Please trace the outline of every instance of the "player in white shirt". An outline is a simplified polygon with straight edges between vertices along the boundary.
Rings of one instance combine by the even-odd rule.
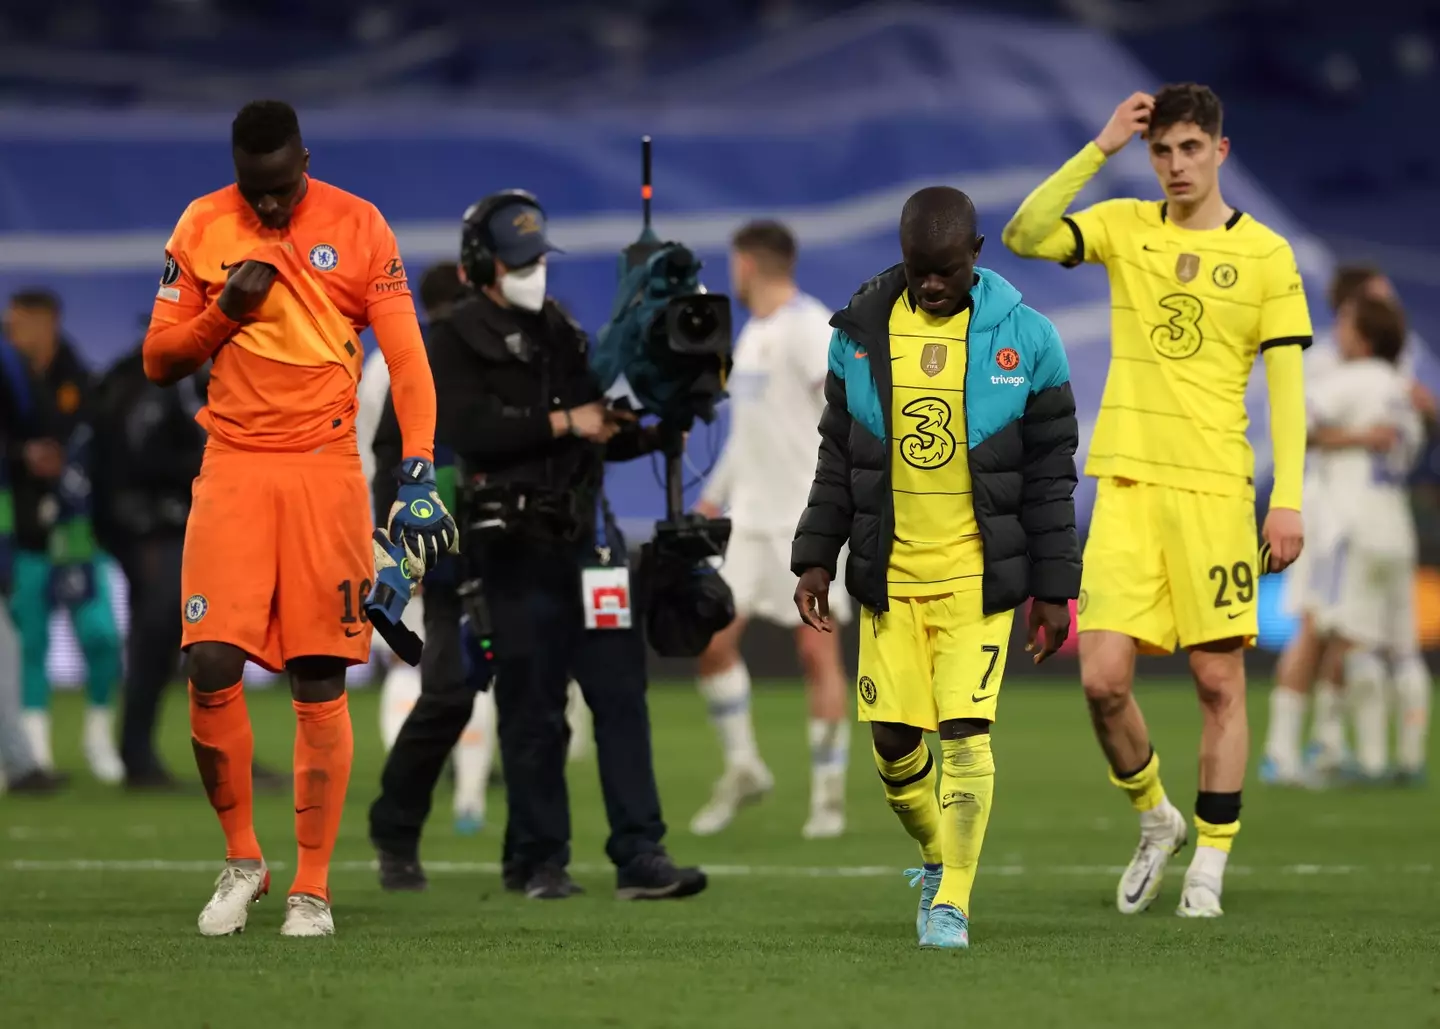
[[[464,835],[479,831],[485,821],[486,789],[494,757],[497,715],[492,691],[476,693],[472,715],[452,753],[455,773],[453,811],[456,830]],[[373,446],[390,391],[389,369],[378,350],[365,360],[358,389],[357,440],[367,481],[373,483],[377,468]],[[386,666],[380,704],[380,731],[388,752],[421,692],[421,671],[394,658],[377,634],[373,646]],[[440,317],[465,289],[458,279],[455,262],[445,262],[428,269],[420,281],[420,299],[428,322]],[[419,594],[406,607],[402,621],[424,639],[423,595]]]
[[[727,510],[733,526],[722,574],[735,595],[736,622],[715,637],[699,662],[699,686],[722,744],[725,766],[709,802],[694,816],[690,829],[701,836],[716,833],[729,824],[740,806],[761,798],[774,782],[757,748],[750,711],[750,675],[738,648],[747,621],[755,617],[794,630],[797,654],[806,680],[810,712],[809,737],[812,771],[810,814],[801,832],[807,839],[839,836],[844,830],[844,804],[849,735],[848,692],[838,635],[805,631],[792,599],[795,580],[789,569],[790,546],[813,479],[817,428],[824,405],[823,385],[827,370],[831,310],[797,288],[793,277],[797,248],[791,231],[774,221],[755,221],[743,227],[733,236],[730,260],[732,294],[751,314],[738,339],[730,381],[730,432],[719,463],[707,483],[697,510],[713,517]],[[831,615],[849,621],[848,597],[842,591],[831,599]]]
[[[1320,784],[1347,763],[1344,699],[1339,685],[1346,677],[1342,646],[1325,647],[1315,619],[1329,609],[1334,561],[1331,547],[1345,529],[1343,520],[1331,525],[1330,514],[1348,509],[1349,497],[1329,498],[1321,477],[1328,464],[1313,442],[1305,485],[1307,509],[1312,512],[1307,549],[1287,578],[1285,607],[1301,616],[1301,627],[1287,645],[1277,670],[1277,686],[1272,690],[1269,730],[1260,775],[1263,782],[1285,785]],[[1402,781],[1419,779],[1428,731],[1431,681],[1420,652],[1414,623],[1413,602],[1415,567],[1412,550],[1403,585],[1394,583],[1393,596],[1386,599],[1384,650],[1392,672],[1398,725],[1397,772]],[[1392,285],[1376,268],[1356,265],[1338,269],[1329,294],[1336,318],[1335,337],[1328,346],[1316,346],[1307,359],[1307,395],[1312,416],[1337,396],[1349,398],[1358,387],[1352,363],[1343,361],[1338,342],[1355,338],[1361,300],[1399,305]],[[1435,398],[1413,379],[1413,354],[1403,353],[1398,366],[1405,406],[1435,420]],[[1306,703],[1318,671],[1312,738],[1304,763],[1299,748]],[[1359,718],[1373,728],[1377,702],[1371,689],[1370,713]],[[1414,533],[1407,503],[1403,511],[1409,539]],[[1360,670],[1374,672],[1375,666],[1360,656]]]

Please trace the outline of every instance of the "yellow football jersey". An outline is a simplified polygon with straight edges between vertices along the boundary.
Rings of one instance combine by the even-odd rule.
[[[1246,437],[1248,422],[1244,399],[1253,364],[1261,350],[1276,344],[1308,345],[1312,332],[1303,286],[1292,249],[1285,239],[1245,213],[1237,212],[1224,227],[1203,231],[1182,230],[1167,219],[1165,203],[1117,198],[1067,216],[1087,261],[1106,265],[1112,297],[1112,358],[1085,469],[1089,476],[1132,480],[1222,495],[1253,496],[1254,455]]]
[[[892,488],[894,497],[895,529],[887,579],[890,596],[934,596],[981,588],[983,573],[983,550],[973,506],[967,444],[964,396],[969,308],[945,319],[912,307],[907,293],[894,304],[889,324],[892,377]]]

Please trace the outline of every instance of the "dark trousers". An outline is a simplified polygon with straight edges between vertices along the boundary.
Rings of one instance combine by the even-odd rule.
[[[570,731],[564,715],[568,680],[575,677],[593,714],[598,763],[610,833],[605,852],[618,867],[642,853],[659,850],[665,831],[654,774],[646,697],[645,650],[640,629],[585,631],[580,589],[580,562],[575,552],[516,545],[506,547],[491,560],[485,580],[499,657],[495,686],[508,812],[502,859],[508,876],[522,878],[541,865],[569,863],[571,829],[564,771]],[[422,696],[401,731],[382,780],[383,793],[371,811],[372,838],[386,850],[413,856],[435,782],[448,752],[469,719],[472,694],[463,688],[453,703]],[[426,590],[427,654],[431,648],[431,590]],[[425,759],[429,747],[439,752]]]
[[[420,835],[431,808],[433,791],[449,755],[471,717],[475,689],[464,681],[459,625],[461,614],[459,598],[452,587],[427,582],[424,595],[425,642],[421,664],[421,696],[405,721],[388,756],[381,776],[381,793],[370,809],[370,837],[383,850],[410,858],[417,858]]]
[[[128,581],[130,627],[126,648],[127,666],[123,700],[120,753],[128,775],[137,776],[161,767],[153,744],[162,695],[176,672],[181,642],[181,568],[184,536],[176,535],[133,540],[118,548],[115,555]]]

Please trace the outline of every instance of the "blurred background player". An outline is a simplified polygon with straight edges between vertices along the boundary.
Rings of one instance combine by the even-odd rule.
[[[1362,779],[1377,782],[1387,773],[1390,676],[1384,658],[1391,640],[1398,635],[1414,637],[1413,595],[1417,540],[1405,484],[1423,442],[1423,422],[1411,403],[1409,377],[1397,366],[1405,338],[1405,322],[1397,304],[1363,296],[1346,302],[1354,308],[1335,326],[1340,365],[1313,389],[1311,448],[1317,452],[1318,495],[1327,510],[1325,520],[1329,533],[1314,568],[1315,578],[1328,582],[1326,602],[1312,611],[1315,627],[1343,671],[1346,701],[1354,723],[1357,772]],[[1400,765],[1407,775],[1417,775],[1423,763],[1429,689],[1420,697],[1406,696],[1397,677],[1397,711],[1413,716],[1423,706],[1423,718],[1399,718]]]
[[[115,742],[111,702],[122,675],[121,647],[111,599],[109,560],[97,551],[88,506],[88,457],[78,445],[89,437],[91,376],[61,331],[61,306],[58,297],[45,290],[25,290],[12,295],[4,315],[4,333],[24,362],[35,437],[24,444],[19,462],[12,463],[16,549],[13,566],[12,618],[21,638],[23,721],[33,752],[44,767],[53,767],[49,710],[48,662],[52,611],[57,606],[66,609],[88,670],[87,693],[89,702],[83,726],[82,748],[92,774],[102,782],[117,783],[125,773]]]
[[[359,388],[359,408],[356,420],[357,437],[378,523],[391,508],[396,490],[392,471],[402,457],[402,439],[390,395],[390,377],[383,354],[377,350],[366,359]],[[454,776],[453,812],[456,831],[464,834],[476,833],[485,825],[486,789],[495,752],[496,715],[493,693],[487,690],[475,693],[472,714],[452,752]],[[434,657],[459,660],[459,652],[451,648],[432,649],[431,660],[416,668],[394,658],[378,635],[374,645],[386,667],[381,693],[380,726],[382,741],[387,751],[392,747],[404,721],[420,696],[425,669],[434,669]],[[459,278],[457,262],[447,261],[430,266],[420,278],[420,305],[428,325],[448,316],[451,308],[470,291]],[[437,479],[447,506],[452,507],[454,471],[444,447],[437,447]],[[424,639],[425,629],[423,592],[418,591],[404,612],[404,623]],[[446,571],[432,568],[428,575],[432,582]]]
[[[1132,691],[1137,651],[1168,653],[1178,644],[1187,650],[1203,719],[1195,823],[1200,838],[1176,913],[1194,918],[1219,916],[1226,860],[1237,831],[1248,748],[1244,654],[1258,636],[1257,575],[1282,569],[1300,555],[1305,422],[1302,353],[1313,335],[1300,275],[1290,245],[1274,231],[1224,202],[1218,174],[1228,153],[1219,98],[1207,87],[1189,83],[1123,100],[1097,138],[1028,196],[1005,230],[1005,242],[1018,254],[1075,266],[1084,261],[1106,265],[1112,296],[1111,363],[1085,471],[1100,480],[1084,560],[1085,580],[1078,607],[1081,676],[1095,729],[1114,781],[1139,815],[1141,840],[1115,894],[1121,913],[1141,912],[1157,897],[1166,863],[1188,840],[1185,819],[1165,795],[1148,729]],[[1270,399],[1275,481],[1263,530],[1269,569],[1257,566],[1252,450],[1246,438],[1245,390],[1257,354],[1264,356]],[[1144,137],[1165,201],[1115,199],[1066,215],[1067,207],[1088,181],[1137,134]]]
[[[721,457],[696,509],[711,518],[726,510],[733,526],[722,573],[734,594],[737,618],[716,636],[699,660],[699,687],[721,742],[725,767],[709,801],[691,820],[693,833],[711,835],[728,825],[741,805],[759,799],[774,783],[756,745],[750,706],[751,680],[739,646],[748,619],[758,618],[792,630],[807,689],[811,767],[810,814],[801,832],[807,839],[839,836],[845,826],[845,778],[849,749],[848,696],[838,633],[815,633],[803,624],[793,602],[794,581],[787,556],[814,474],[816,426],[823,411],[830,335],[830,309],[795,286],[796,241],[787,227],[772,221],[755,221],[741,228],[732,239],[730,260],[731,294],[751,314],[737,341],[734,366],[727,387],[730,398],[730,431]],[[848,595],[838,593],[830,613],[840,624],[850,621]]]
[[[1307,462],[1305,492],[1310,541],[1286,577],[1284,603],[1289,613],[1299,618],[1299,626],[1285,646],[1276,671],[1276,685],[1272,688],[1264,758],[1259,773],[1262,782],[1278,785],[1322,786],[1351,766],[1342,685],[1344,672],[1338,649],[1326,647],[1314,624],[1314,610],[1325,607],[1330,592],[1328,546],[1335,537],[1327,522],[1332,507],[1319,499],[1319,460]],[[1374,265],[1348,264],[1335,269],[1327,296],[1334,320],[1334,330],[1306,355],[1307,397],[1333,377],[1347,374],[1337,344],[1338,336],[1353,332],[1360,299],[1401,304],[1392,282]],[[1406,606],[1387,617],[1388,642],[1386,650],[1397,702],[1397,719],[1428,727],[1431,678],[1421,653],[1414,613],[1413,581],[1419,569],[1412,565],[1410,592],[1403,597]],[[1436,399],[1414,376],[1414,346],[1402,349],[1398,365],[1409,381],[1408,403],[1432,426],[1436,419]],[[1312,695],[1310,744],[1301,750],[1307,703]],[[1397,778],[1409,782],[1414,777],[1399,763]]]
[[[128,631],[120,747],[127,789],[172,789],[177,783],[157,753],[156,736],[163,694],[176,675],[181,643],[181,621],[174,616],[182,605],[181,576],[184,536],[194,480],[201,470],[206,435],[194,419],[204,403],[205,377],[204,370],[172,387],[156,386],[144,373],[142,346],[138,344],[104,373],[95,386],[92,407],[95,430],[92,504],[97,537],[119,563],[128,584]],[[289,785],[289,779],[261,769],[254,776],[276,788]]]
[[[20,701],[21,681],[20,642],[8,612],[14,552],[14,511],[9,470],[11,455],[20,452],[28,432],[27,421],[29,410],[28,391],[21,386],[26,375],[21,359],[4,340],[0,338],[0,787],[15,793],[49,793],[65,784],[65,777],[40,766],[22,726]]]
[[[995,766],[990,742],[1016,609],[1030,598],[1028,646],[1038,663],[1057,651],[1070,631],[1069,601],[1080,589],[1080,566],[1073,497],[1078,433],[1067,362],[1057,332],[1000,276],[975,264],[983,243],[970,197],[950,187],[929,187],[907,199],[900,218],[902,261],[861,286],[833,320],[817,470],[793,544],[796,605],[807,626],[832,634],[828,597],[841,547],[852,542],[845,587],[864,607],[859,659],[859,718],[870,723],[875,759],[887,801],[921,851],[923,867],[907,873],[922,890],[916,926],[921,948],[967,949],[973,884],[993,802]],[[938,774],[924,732],[940,735],[943,768]]]
[[[146,374],[161,385],[180,381],[214,358],[202,421],[209,438],[187,525],[182,571],[192,742],[202,781],[226,837],[226,864],[197,923],[203,936],[242,932],[250,903],[269,890],[269,876],[254,829],[251,768],[254,740],[241,680],[247,658],[273,672],[288,671],[295,715],[294,812],[299,855],[281,935],[311,938],[334,934],[328,875],[354,755],[344,671],[369,657],[371,628],[361,612],[375,567],[368,493],[355,441],[356,386],[361,370],[360,330],[370,325],[389,364],[406,456],[396,471],[401,483],[388,534],[404,546],[417,578],[456,542],[455,526],[435,492],[433,466],[434,387],[394,235],[375,206],[307,174],[309,161],[294,110],[282,101],[257,101],[244,106],[231,124],[235,183],[191,202],[171,235],[143,353]]]

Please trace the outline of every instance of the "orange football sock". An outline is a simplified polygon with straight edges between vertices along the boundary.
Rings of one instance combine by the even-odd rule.
[[[329,865],[336,841],[353,760],[353,734],[347,698],[343,693],[337,700],[314,703],[293,702],[298,717],[294,756],[296,834],[299,851],[297,872],[289,893],[303,893],[329,900],[328,887]]]
[[[259,860],[263,856],[253,826],[252,771],[254,740],[241,682],[219,691],[204,694],[189,686],[189,708],[193,750],[200,775],[210,802],[217,814],[226,838],[227,859]]]

